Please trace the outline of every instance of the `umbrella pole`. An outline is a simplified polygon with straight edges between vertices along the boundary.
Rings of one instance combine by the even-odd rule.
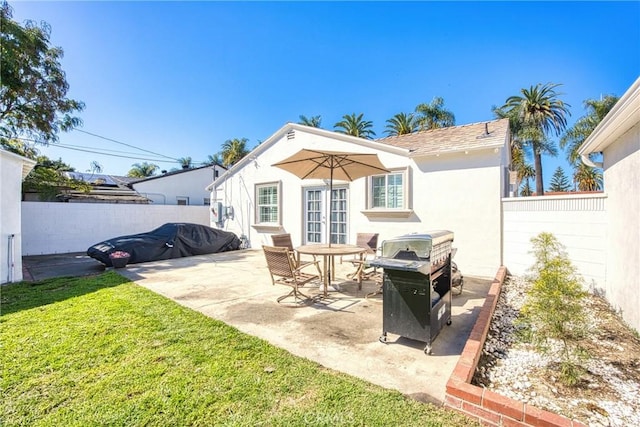
[[[331,229],[332,221],[331,217],[332,205],[331,207],[332,199],[332,192],[333,172],[334,168],[333,161],[333,157],[331,158],[330,167],[330,186],[328,208],[328,246],[331,247]]]

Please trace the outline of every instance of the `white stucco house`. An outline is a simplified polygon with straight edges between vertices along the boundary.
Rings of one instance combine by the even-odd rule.
[[[149,199],[155,204],[170,205],[191,205],[210,206],[210,192],[205,189],[210,183],[227,169],[219,165],[208,165],[200,167],[175,171],[139,180],[131,184],[133,189],[140,195]]]
[[[606,260],[605,293],[606,298],[615,308],[620,310],[625,321],[640,332],[640,137],[640,78],[638,78],[578,150],[585,164],[594,165],[589,159],[589,153],[603,152],[603,164],[595,165],[603,168],[604,189],[607,195],[607,206],[606,210],[607,234],[605,241]]]
[[[258,248],[264,244],[271,245],[271,234],[290,233],[295,245],[326,241],[328,183],[324,180],[303,180],[272,165],[304,148],[333,151],[375,153],[391,173],[377,176],[361,178],[350,182],[334,181],[332,210],[337,226],[332,238],[339,242],[354,243],[358,232],[378,232],[380,241],[408,233],[444,229],[454,231],[454,245],[457,249],[456,260],[471,276],[492,277],[501,263],[501,199],[508,193],[509,137],[508,120],[502,119],[373,140],[368,140],[326,130],[290,123],[285,125],[207,187],[211,191],[212,225],[246,237],[251,247]],[[381,201],[372,197],[372,186],[383,186],[388,197]]]
[[[0,148],[0,283],[15,282],[22,280],[22,230],[21,202],[22,196],[21,183],[37,163],[35,161],[13,153]]]

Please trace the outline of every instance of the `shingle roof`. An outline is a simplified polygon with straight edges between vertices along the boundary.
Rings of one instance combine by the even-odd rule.
[[[375,140],[377,142],[411,150],[411,157],[432,155],[500,147],[504,145],[508,135],[508,119],[495,120],[432,130],[427,130],[399,136],[388,137]]]

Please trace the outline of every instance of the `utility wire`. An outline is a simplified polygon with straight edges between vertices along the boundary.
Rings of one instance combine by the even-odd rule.
[[[143,149],[130,144],[125,143],[93,133],[76,128],[73,128],[73,130],[93,136],[102,139],[122,145],[138,150],[152,154],[169,159],[179,162],[178,159],[174,158],[158,153]]]

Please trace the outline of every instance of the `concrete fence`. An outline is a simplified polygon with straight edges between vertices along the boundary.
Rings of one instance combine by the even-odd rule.
[[[529,252],[532,248],[530,239],[542,232],[552,233],[566,248],[569,258],[590,287],[604,288],[606,272],[606,237],[607,233],[606,216],[606,195],[601,193],[594,194],[569,194],[561,196],[548,196],[502,199],[503,215],[503,263],[512,274],[523,275],[534,262],[534,258]]]
[[[209,206],[146,205],[124,204],[33,202],[22,202],[22,256],[86,251],[89,246],[112,237],[149,231],[165,223],[172,222],[185,222],[209,225]]]

